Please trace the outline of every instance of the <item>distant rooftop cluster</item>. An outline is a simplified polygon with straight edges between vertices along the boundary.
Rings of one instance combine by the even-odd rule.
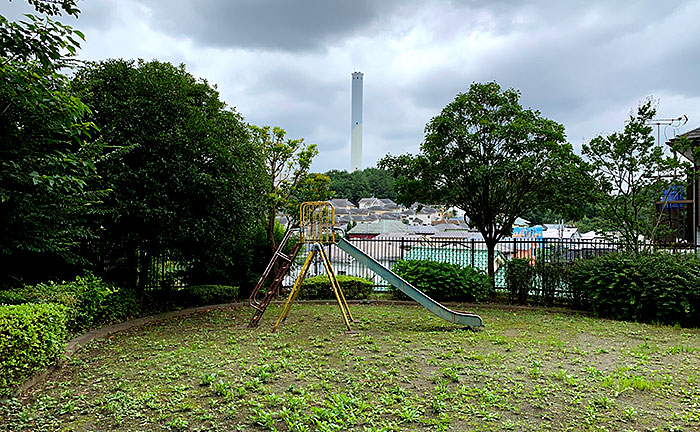
[[[346,231],[350,239],[395,238],[416,238],[440,240],[473,240],[479,242],[484,242],[482,234],[467,224],[468,219],[462,210],[455,207],[446,208],[415,203],[409,207],[402,206],[389,198],[361,198],[357,205],[346,199],[334,199],[330,200],[335,210],[335,226]],[[511,238],[538,240],[602,240],[611,236],[592,231],[584,233],[579,232],[578,228],[561,224],[548,224],[534,225],[522,218],[517,218],[513,225],[513,232]],[[286,224],[286,219],[282,217],[281,222]]]
[[[408,208],[394,202],[393,200],[385,198],[373,198],[363,198],[359,201],[357,206],[346,199],[335,199],[331,201],[335,209],[336,219],[336,225],[342,227],[352,223],[357,224],[369,222],[392,221],[396,221],[401,224],[414,225],[431,225],[444,217],[444,212],[429,206],[421,206],[417,203]]]

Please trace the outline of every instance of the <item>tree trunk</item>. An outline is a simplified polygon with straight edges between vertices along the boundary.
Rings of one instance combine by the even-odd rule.
[[[487,260],[488,276],[490,281],[491,287],[492,292],[495,292],[495,266],[494,262],[495,258],[495,246],[497,242],[493,239],[485,238],[485,242],[487,247]]]
[[[275,254],[277,247],[275,236],[275,214],[274,209],[268,213],[267,227],[266,228],[267,240],[270,247],[271,254]]]
[[[276,213],[273,208],[268,214],[268,218],[266,230],[267,232],[267,239],[270,246],[271,255],[271,259],[274,259],[276,250],[278,246],[276,242],[275,233],[275,221]],[[271,276],[272,277],[271,281],[275,279],[280,269],[279,263],[276,260],[273,265]],[[280,294],[279,287],[274,296],[279,296]]]

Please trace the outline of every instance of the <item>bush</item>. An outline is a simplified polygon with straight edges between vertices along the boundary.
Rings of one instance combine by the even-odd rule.
[[[490,291],[490,285],[488,277],[483,271],[469,267],[463,267],[454,264],[425,260],[406,260],[395,263],[392,267],[392,271],[433,299],[439,301],[482,301]],[[389,290],[395,298],[406,298],[405,294],[392,285]]]
[[[22,304],[27,302],[24,294],[16,290],[8,290],[4,291],[0,291],[0,305],[17,305]]]
[[[573,266],[570,279],[572,287],[583,292],[592,310],[596,315],[617,319],[673,324],[678,323],[686,326],[700,324],[700,258],[694,255],[655,253],[637,255],[630,253],[614,253],[576,262]]]
[[[505,269],[505,279],[507,288],[511,302],[517,302],[524,305],[527,301],[528,295],[533,286],[535,271],[532,264],[532,260],[524,258],[514,258],[506,262]]]
[[[538,259],[535,264],[534,269],[536,279],[540,282],[540,302],[548,306],[553,305],[558,291],[561,292],[570,291],[569,276],[571,265],[571,261],[561,260],[556,260],[548,263],[544,260]],[[580,297],[576,292],[572,292],[571,302],[574,307],[580,306]]]
[[[233,302],[238,297],[239,291],[238,287],[222,285],[199,285],[188,287],[182,290],[184,302],[188,305],[196,306],[201,305],[208,305]]]
[[[336,299],[332,289],[327,274],[305,279],[303,283],[299,294],[299,298],[304,299]],[[338,275],[337,278],[341,289],[346,299],[366,299],[370,297],[374,290],[374,284],[366,279],[350,276]]]
[[[68,319],[67,325],[69,330],[79,332],[100,324],[124,320],[138,311],[138,303],[133,292],[125,290],[104,282],[99,277],[89,274],[83,277],[77,277],[75,281],[58,283],[53,282],[31,286],[26,286],[17,290],[5,292],[0,296],[0,300],[15,304],[34,303],[57,303],[66,307]]]
[[[7,395],[15,387],[39,371],[56,361],[62,353],[67,336],[66,323],[67,316],[65,307],[57,304],[25,304],[17,305],[0,306],[0,395]]]

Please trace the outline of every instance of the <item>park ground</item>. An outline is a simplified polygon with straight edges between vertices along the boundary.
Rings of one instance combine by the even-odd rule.
[[[347,335],[335,305],[297,304],[277,334],[269,332],[280,306],[271,306],[258,329],[244,329],[252,310],[242,307],[210,311],[154,323],[87,344],[40,385],[20,397],[0,402],[0,430],[54,431],[59,430],[289,431],[424,431],[700,431],[700,330],[622,322],[536,310],[474,309],[483,317],[486,327],[473,331],[442,321],[420,307],[392,305],[352,305],[359,334]]]

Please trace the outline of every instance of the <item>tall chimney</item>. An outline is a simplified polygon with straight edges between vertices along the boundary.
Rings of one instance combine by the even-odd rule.
[[[362,134],[363,112],[363,73],[359,72],[352,72],[352,99],[351,122],[351,157],[350,162],[351,164],[350,171],[362,170]]]

